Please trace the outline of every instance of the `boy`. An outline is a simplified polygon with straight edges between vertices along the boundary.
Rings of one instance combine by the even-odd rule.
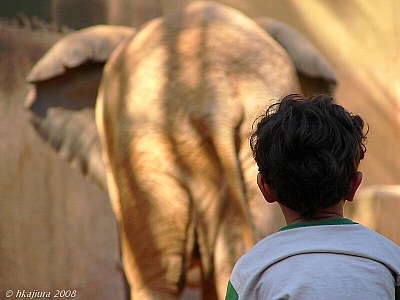
[[[372,230],[343,217],[343,208],[346,201],[352,201],[362,179],[362,173],[358,171],[358,165],[366,150],[364,143],[366,136],[363,120],[358,116],[354,116],[339,105],[333,103],[333,99],[326,95],[315,96],[307,99],[300,95],[294,94],[284,97],[280,103],[270,106],[258,124],[250,142],[254,158],[259,168],[257,183],[267,203],[278,202],[288,226],[260,241],[235,264],[228,287],[226,299],[357,299],[370,300],[398,299],[400,280],[400,247]]]

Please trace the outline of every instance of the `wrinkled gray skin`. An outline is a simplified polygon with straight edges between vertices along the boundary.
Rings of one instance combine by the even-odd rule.
[[[259,116],[270,100],[277,100],[288,93],[301,91],[299,76],[313,78],[302,85],[304,94],[316,89],[320,92],[333,92],[336,81],[331,68],[314,47],[301,36],[283,24],[270,20],[259,20],[260,26],[236,10],[210,2],[195,2],[184,9],[150,22],[136,34],[133,29],[109,26],[89,28],[81,31],[54,46],[33,69],[28,79],[34,84],[28,103],[32,111],[35,126],[64,156],[73,161],[109,192],[113,209],[119,223],[124,269],[130,284],[132,299],[177,299],[185,285],[190,270],[200,265],[204,299],[223,299],[230,273],[236,260],[258,240],[273,229],[273,212],[263,201],[256,185],[257,170],[248,145],[248,140],[254,119]],[[283,40],[283,49],[278,43]]]

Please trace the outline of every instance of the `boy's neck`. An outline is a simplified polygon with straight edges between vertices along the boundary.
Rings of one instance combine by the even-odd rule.
[[[301,222],[309,222],[325,220],[341,218],[345,217],[344,216],[344,205],[345,201],[343,200],[330,207],[320,209],[312,218],[306,218],[302,217],[300,213],[284,206],[281,204],[279,204],[286,221],[287,226],[288,225]]]

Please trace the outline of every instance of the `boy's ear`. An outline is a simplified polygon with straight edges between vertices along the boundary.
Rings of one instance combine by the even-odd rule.
[[[274,194],[266,183],[262,174],[260,173],[258,173],[257,178],[257,183],[260,190],[263,196],[268,203],[273,203],[277,201],[275,196]]]
[[[350,181],[349,192],[345,197],[344,199],[348,201],[353,201],[355,194],[360,185],[362,181],[363,176],[362,172],[358,171],[357,171],[354,176],[352,180]]]

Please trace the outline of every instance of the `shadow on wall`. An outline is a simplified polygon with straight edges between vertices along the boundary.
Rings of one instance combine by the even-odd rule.
[[[162,15],[162,1],[154,0],[139,1],[125,0],[87,0],[83,1],[79,0],[38,0],[34,1],[18,0],[11,1],[0,1],[0,19],[14,19],[14,21],[27,25],[44,27],[51,23],[53,28],[57,28],[58,30],[79,29],[98,24],[104,24],[123,25],[137,27],[152,19]]]

